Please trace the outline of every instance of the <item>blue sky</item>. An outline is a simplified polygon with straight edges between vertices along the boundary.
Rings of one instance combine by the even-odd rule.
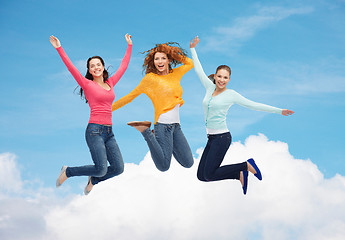
[[[74,64],[85,74],[85,60],[92,55],[101,55],[112,72],[116,71],[126,47],[124,36],[127,32],[132,35],[134,44],[132,57],[128,70],[115,88],[116,100],[130,91],[141,81],[143,56],[140,52],[150,49],[154,44],[169,41],[179,42],[186,50],[189,46],[189,41],[198,34],[201,40],[197,48],[200,60],[206,73],[213,73],[219,64],[229,64],[233,72],[230,87],[252,100],[296,111],[295,115],[287,117],[251,111],[237,106],[232,107],[228,116],[228,124],[234,141],[243,141],[249,135],[263,133],[271,139],[287,142],[294,157],[312,159],[326,176],[330,177],[337,173],[345,174],[344,161],[345,147],[343,123],[345,119],[344,46],[345,35],[344,22],[344,1],[292,1],[246,1],[242,3],[227,1],[215,1],[213,5],[202,1],[191,1],[171,3],[166,1],[144,1],[115,3],[104,1],[61,1],[57,3],[42,1],[7,1],[1,5],[1,63],[3,67],[1,95],[0,152],[10,152],[16,154],[23,171],[23,178],[40,178],[47,187],[53,184],[58,170],[62,164],[81,165],[91,161],[84,139],[84,131],[88,121],[89,109],[73,92],[76,84],[48,41],[51,33],[57,36]],[[120,146],[125,162],[139,163],[148,150],[141,136],[124,123],[133,120],[153,120],[153,107],[148,98],[143,95],[113,114],[116,138]],[[201,102],[205,92],[193,69],[183,77],[182,82],[185,104],[181,109],[181,120],[183,129],[193,151],[205,145],[206,140]]]
[[[248,110],[239,106],[233,106],[228,113],[228,126],[235,142],[244,143],[249,136],[263,134],[271,141],[287,143],[290,154],[296,159],[310,160],[327,179],[339,174],[344,177],[345,143],[344,137],[345,107],[345,14],[345,0],[267,1],[120,1],[2,1],[0,8],[0,62],[2,69],[0,103],[0,154],[13,153],[23,182],[30,182],[31,188],[53,188],[61,165],[77,166],[91,163],[91,158],[83,136],[89,117],[89,107],[73,91],[77,85],[49,41],[49,36],[53,34],[59,38],[67,54],[84,75],[87,57],[101,55],[112,73],[116,71],[126,50],[125,33],[131,33],[133,42],[133,54],[128,69],[115,88],[116,100],[125,95],[138,85],[143,76],[142,67],[144,56],[139,53],[151,48],[156,43],[176,41],[189,52],[189,41],[198,34],[201,41],[197,48],[198,55],[206,73],[213,73],[218,65],[226,64],[232,67],[232,77],[228,87],[234,89],[249,99],[282,108],[294,110],[295,114],[288,117]],[[139,164],[149,150],[140,133],[125,125],[129,120],[154,120],[153,106],[146,95],[141,95],[131,103],[113,113],[114,132],[125,162]],[[182,79],[184,105],[180,111],[182,128],[196,158],[198,149],[206,145],[203,109],[201,105],[205,92],[195,73],[192,69]],[[80,177],[66,182],[69,188],[60,194],[79,194],[87,178]]]

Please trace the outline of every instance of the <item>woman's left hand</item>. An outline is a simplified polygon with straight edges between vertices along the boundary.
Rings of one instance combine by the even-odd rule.
[[[128,44],[131,45],[132,45],[132,41],[131,38],[132,36],[127,33],[125,36],[125,38]]]
[[[291,115],[295,112],[294,111],[286,109],[283,109],[282,111],[282,115],[287,116]]]
[[[199,42],[200,41],[198,36],[195,37],[195,38],[191,40],[190,44],[190,48],[195,48],[196,46]]]

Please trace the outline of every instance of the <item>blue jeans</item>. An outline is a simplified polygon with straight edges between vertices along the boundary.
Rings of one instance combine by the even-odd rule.
[[[76,167],[67,167],[66,172],[67,177],[80,176],[92,176],[91,179],[92,184],[94,185],[100,182],[120,174],[124,171],[124,164],[121,153],[114,136],[111,126],[100,125],[100,124],[89,123],[87,127],[85,135],[87,144],[89,148],[92,158],[94,165],[88,165]],[[110,166],[107,166],[107,161],[109,162]]]
[[[193,165],[194,161],[190,147],[182,131],[179,123],[169,124],[156,123],[154,126],[154,135],[148,127],[142,134],[147,142],[148,146],[150,150],[151,156],[158,170],[163,171],[167,171],[170,167],[172,155],[174,155],[175,159],[184,167],[189,168]]]
[[[208,141],[203,153],[198,167],[197,176],[200,181],[216,181],[228,179],[240,179],[240,172],[247,170],[247,164],[246,162],[235,164],[228,165],[224,166],[220,166],[228,149],[230,146],[232,139],[230,132],[220,134],[208,135]]]

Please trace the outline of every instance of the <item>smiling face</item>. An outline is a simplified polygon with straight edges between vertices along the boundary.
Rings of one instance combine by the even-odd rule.
[[[157,52],[154,56],[154,64],[157,70],[158,70],[158,74],[163,75],[165,75],[169,73],[169,65],[170,61],[165,53],[161,52]]]
[[[226,89],[226,87],[228,83],[230,80],[230,72],[228,70],[224,69],[219,69],[214,76],[215,83],[216,85],[216,89],[218,90],[222,90]]]
[[[92,78],[98,78],[102,76],[103,76],[104,68],[104,67],[100,59],[96,58],[94,58],[89,61],[89,70],[88,68],[89,73],[94,77]]]

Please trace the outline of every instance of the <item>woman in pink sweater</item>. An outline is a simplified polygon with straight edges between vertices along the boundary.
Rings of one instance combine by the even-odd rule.
[[[126,70],[131,56],[132,46],[131,36],[126,33],[125,37],[128,44],[127,50],[119,68],[113,76],[109,77],[107,71],[104,67],[104,62],[101,57],[95,56],[88,59],[87,64],[87,72],[85,78],[72,63],[62,48],[59,40],[53,36],[50,37],[50,41],[53,46],[58,52],[62,60],[74,78],[77,82],[81,89],[81,95],[85,94],[85,97],[90,107],[91,112],[89,121],[85,135],[87,144],[88,144],[94,165],[90,165],[75,167],[71,167],[63,166],[55,185],[59,187],[67,178],[75,176],[89,176],[88,183],[83,191],[86,196],[92,189],[95,184],[118,175],[122,173],[124,169],[124,165],[121,153],[115,139],[112,129],[112,111],[111,106],[115,98],[114,87]],[[110,166],[107,166],[107,161],[109,162]]]

